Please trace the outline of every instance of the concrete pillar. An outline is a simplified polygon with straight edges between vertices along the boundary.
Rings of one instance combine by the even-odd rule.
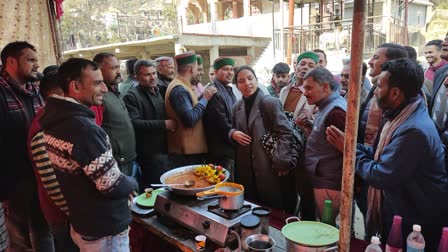
[[[386,42],[391,42],[391,10],[392,4],[391,0],[385,0],[383,3],[383,14],[384,12],[386,16],[383,19],[383,24],[385,28],[386,38]]]
[[[253,46],[251,46],[247,48],[247,55],[250,56],[250,62],[247,63],[250,64],[255,60],[255,47]]]
[[[232,2],[232,18],[236,19],[236,17],[237,19],[239,15],[238,14],[238,2],[235,0],[233,1]]]
[[[187,13],[188,1],[190,0],[181,0],[179,5],[178,3],[177,7],[178,19],[179,33],[182,34],[184,29],[183,29],[187,24]]]
[[[219,57],[219,46],[213,46],[209,49],[210,57],[210,62],[215,62],[213,61]]]
[[[249,16],[251,15],[251,11],[250,0],[243,0],[243,5],[244,17]]]
[[[216,21],[217,19],[217,9],[216,4],[217,4],[216,0],[209,0],[208,2],[210,7],[209,10],[211,15],[210,16],[211,21],[212,23]]]

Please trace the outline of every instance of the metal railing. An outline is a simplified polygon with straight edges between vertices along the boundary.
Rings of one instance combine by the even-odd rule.
[[[292,53],[295,54],[308,50],[318,49],[327,50],[345,50],[349,52],[351,48],[352,19],[349,20],[338,20],[329,22],[319,23],[283,28],[283,33],[278,28],[274,32],[274,45],[276,50],[283,49],[286,54],[288,39],[292,36]],[[374,52],[375,48],[381,43],[390,42],[404,44],[406,38],[405,34],[406,30],[403,22],[398,19],[388,16],[374,16],[366,18],[366,28],[364,40],[364,53],[369,55]],[[281,35],[283,34],[283,48],[281,45]]]

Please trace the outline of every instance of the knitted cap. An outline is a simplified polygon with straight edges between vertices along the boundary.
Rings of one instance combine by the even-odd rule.
[[[222,58],[217,58],[214,62],[213,67],[216,71],[217,70],[226,65],[229,65],[234,66],[235,60],[231,58],[227,58],[221,57]]]
[[[181,54],[175,56],[176,64],[179,65],[185,65],[193,63],[197,61],[197,59],[196,55],[194,51],[188,51],[188,52]]]
[[[203,60],[200,54],[196,54],[197,60],[198,65],[202,65],[203,64]]]
[[[318,64],[319,58],[317,54],[313,52],[309,51],[307,51],[302,53],[298,56],[297,61],[297,63],[301,62],[299,61],[305,58],[309,58],[315,61],[316,64]]]

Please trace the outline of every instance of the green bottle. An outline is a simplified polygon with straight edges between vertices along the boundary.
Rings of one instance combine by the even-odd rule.
[[[332,208],[332,201],[330,200],[325,200],[324,203],[324,207],[322,219],[322,222],[327,224],[330,225],[335,226],[335,221],[333,217]]]

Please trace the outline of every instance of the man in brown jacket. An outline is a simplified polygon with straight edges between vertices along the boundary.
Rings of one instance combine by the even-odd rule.
[[[168,151],[175,166],[179,166],[203,163],[207,152],[207,144],[202,119],[206,107],[208,102],[218,90],[213,85],[205,89],[201,99],[197,99],[193,90],[191,82],[198,80],[199,74],[197,68],[197,58],[194,51],[191,51],[175,56],[177,66],[177,75],[169,85],[166,92],[165,103],[167,117],[176,121],[177,128],[167,133],[168,147]]]

